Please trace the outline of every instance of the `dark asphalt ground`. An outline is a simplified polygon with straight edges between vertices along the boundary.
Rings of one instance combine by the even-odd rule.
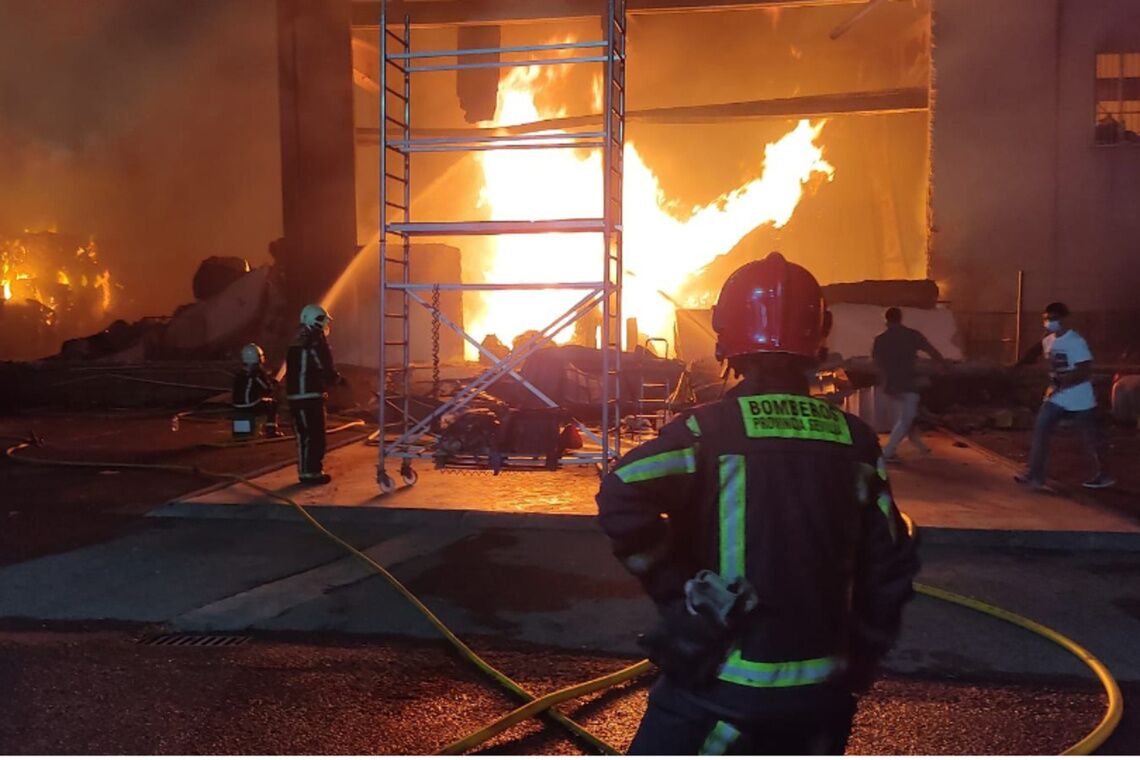
[[[247,646],[223,650],[145,646],[135,643],[140,631],[53,632],[24,622],[0,635],[0,754],[291,754],[429,754],[516,705],[443,646],[416,640],[356,640],[326,636],[272,641],[262,637]],[[1103,711],[1104,697],[1091,679],[1073,682],[971,678],[965,683],[949,671],[918,678],[887,677],[863,700],[849,750],[853,754],[1042,754],[1058,752],[1094,726]],[[152,506],[210,483],[201,477],[149,472],[48,469],[0,460],[5,495],[0,513],[0,564],[8,564],[104,541],[133,529]],[[169,429],[169,413],[103,413],[0,417],[0,440],[6,447],[32,430],[47,439],[52,455],[78,459],[169,462],[245,473],[292,457],[292,443],[223,450],[202,448],[201,443],[226,439],[221,423],[184,423],[176,434]],[[619,668],[628,661],[601,656],[519,648],[507,640],[472,642],[496,665],[534,691],[542,693]],[[569,705],[568,712],[620,749],[628,744],[645,704],[644,681]],[[556,729],[531,720],[483,750],[511,754],[577,753],[579,749]],[[1124,723],[1104,750],[1111,755],[1140,751],[1140,723],[1126,710]],[[1140,705],[1140,684],[1124,683],[1126,700]]]
[[[214,484],[214,479],[187,474],[130,470],[103,470],[29,466],[0,457],[0,479],[4,482],[0,513],[0,566],[108,540],[137,522],[148,510],[178,496]],[[28,457],[45,455],[67,460],[192,465],[208,470],[244,473],[295,459],[295,443],[290,440],[246,447],[210,448],[203,444],[229,441],[227,422],[221,420],[181,421],[178,433],[171,430],[170,419],[176,410],[152,411],[102,411],[82,413],[39,413],[0,417],[0,445],[5,449],[34,434],[44,441],[45,451],[26,450]],[[362,427],[331,435],[329,446],[361,436]]]
[[[0,715],[0,754],[429,754],[511,710],[516,704],[441,644],[396,640],[323,643],[257,641],[226,649],[148,646],[135,643],[140,632],[108,631],[85,633],[9,633],[0,635]],[[1047,686],[1026,683],[964,683],[887,677],[861,701],[848,754],[1056,754],[1098,722],[1105,699],[1092,685]],[[629,661],[593,655],[527,651],[474,641],[488,660],[534,693],[544,693],[615,670]],[[626,749],[644,709],[648,679],[568,704],[565,712],[617,748]],[[491,754],[582,754],[582,750],[559,729],[532,719],[480,749]]]

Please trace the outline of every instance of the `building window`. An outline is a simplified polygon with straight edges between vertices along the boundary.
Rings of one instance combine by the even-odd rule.
[[[1140,52],[1128,53],[1114,53],[1097,53],[1096,61],[1095,99],[1096,103],[1095,126],[1095,141],[1097,145],[1140,144]]]

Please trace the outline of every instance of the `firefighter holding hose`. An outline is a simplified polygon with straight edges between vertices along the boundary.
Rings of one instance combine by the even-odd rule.
[[[255,433],[254,426],[249,421],[264,417],[264,434],[268,437],[276,437],[282,435],[278,430],[277,384],[265,368],[265,355],[261,347],[255,343],[249,343],[242,347],[241,352],[242,368],[235,374],[232,392],[232,405],[234,412],[246,421],[250,426],[246,433]]]
[[[918,566],[912,539],[893,500],[876,434],[861,420],[807,394],[828,319],[820,285],[808,271],[774,252],[737,270],[726,280],[713,313],[718,355],[741,380],[721,401],[702,406],[664,427],[659,437],[630,451],[604,480],[597,498],[600,522],[620,562],[639,579],[659,610],[659,622],[640,642],[663,675],[651,690],[648,707],[629,754],[843,754],[859,694],[871,685],[878,662],[893,644]]]
[[[327,388],[345,382],[335,368],[327,339],[332,319],[326,309],[316,303],[303,307],[300,316],[300,327],[296,338],[287,351],[286,390],[298,446],[298,476],[301,484],[325,484],[331,481],[331,476],[323,471],[323,460],[326,450],[326,432],[325,428]]]

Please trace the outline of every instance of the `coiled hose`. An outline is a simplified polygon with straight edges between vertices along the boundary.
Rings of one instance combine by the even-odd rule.
[[[524,720],[543,713],[565,728],[583,745],[605,754],[620,754],[616,749],[558,710],[558,704],[637,678],[652,669],[646,659],[610,674],[561,689],[538,698],[481,658],[383,566],[327,529],[300,504],[288,496],[264,487],[240,474],[209,471],[192,466],[178,465],[50,460],[18,455],[22,450],[42,444],[34,438],[9,447],[5,452],[9,459],[33,465],[109,469],[156,470],[191,474],[228,482],[241,483],[292,507],[320,534],[366,564],[387,581],[406,599],[473,665],[511,693],[525,700],[525,704],[473,733],[441,749],[438,754],[457,754],[473,748]],[[922,594],[981,612],[1039,635],[1069,651],[1093,671],[1105,689],[1107,700],[1106,711],[1099,724],[1087,735],[1064,751],[1062,755],[1087,755],[1099,748],[1111,735],[1121,720],[1123,709],[1123,699],[1118,685],[1109,670],[1095,657],[1080,645],[1056,631],[1020,615],[966,596],[916,582],[915,590]],[[917,527],[905,512],[903,518],[911,535],[916,535]]]

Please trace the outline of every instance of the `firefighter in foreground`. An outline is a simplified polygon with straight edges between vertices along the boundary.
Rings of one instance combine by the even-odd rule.
[[[232,392],[232,406],[235,412],[249,426],[249,430],[234,431],[246,434],[257,433],[253,421],[259,417],[264,417],[264,434],[268,437],[276,437],[281,435],[278,429],[278,406],[276,398],[277,384],[265,369],[264,363],[265,359],[263,350],[257,343],[249,343],[241,348],[242,368],[235,374]]]
[[[718,355],[741,380],[721,401],[702,406],[663,427],[659,437],[630,451],[604,480],[598,495],[599,518],[618,558],[641,582],[660,612],[658,625],[639,642],[664,675],[650,691],[649,706],[628,753],[632,754],[843,754],[858,695],[872,684],[877,664],[893,644],[918,566],[913,542],[893,500],[876,434],[860,420],[806,394],[824,335],[826,312],[819,284],[807,270],[774,253],[738,269],[725,283],[713,313]]]
[[[303,484],[323,484],[331,481],[332,477],[323,471],[323,459],[326,451],[325,408],[328,388],[344,381],[336,371],[327,338],[330,329],[331,317],[323,307],[311,303],[303,308],[300,315],[300,329],[287,354],[286,389],[298,446],[298,467],[299,481]]]

